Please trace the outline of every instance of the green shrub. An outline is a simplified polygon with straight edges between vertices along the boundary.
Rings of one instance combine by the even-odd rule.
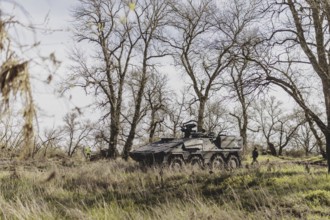
[[[309,191],[309,192],[305,194],[304,198],[308,201],[309,201],[311,205],[316,206],[320,206],[318,205],[325,206],[330,206],[330,193],[329,191],[321,190],[312,190],[314,191]]]

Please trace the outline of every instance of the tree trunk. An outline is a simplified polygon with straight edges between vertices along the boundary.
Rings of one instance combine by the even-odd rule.
[[[271,153],[271,155],[276,156],[277,156],[277,154],[274,144],[270,142],[268,142],[268,146]]]
[[[330,156],[330,133],[329,133],[327,134],[326,135],[326,151],[327,161],[328,169],[328,173],[330,173],[330,164],[329,160]]]
[[[247,153],[246,152],[247,146],[247,135],[245,130],[245,133],[242,129],[240,133],[240,134],[242,138],[243,146],[243,154]]]
[[[305,116],[309,125],[310,128],[316,140],[317,144],[318,147],[321,154],[324,159],[326,159],[327,158],[326,153],[326,152],[323,147],[323,143],[314,126],[313,120],[311,118],[308,114],[309,113],[305,113]]]
[[[144,69],[142,75],[143,73],[142,78],[140,83],[140,87],[137,95],[136,102],[133,119],[131,125],[130,131],[125,144],[124,147],[123,159],[127,160],[129,156],[129,151],[130,153],[133,143],[133,141],[135,137],[136,128],[140,120],[141,114],[141,107],[143,95],[145,87],[147,80],[147,74],[146,69]]]
[[[173,131],[173,137],[176,138],[177,136],[177,127],[176,129],[177,126],[178,125],[174,124]]]
[[[327,80],[323,82],[323,87],[325,102],[326,107],[327,123],[327,128],[325,132],[324,133],[326,140],[326,152],[328,167],[328,173],[330,173],[330,80]]]
[[[135,138],[136,128],[139,120],[138,120],[140,116],[140,108],[138,107],[136,107],[134,117],[133,116],[133,121],[131,125],[130,131],[124,146],[123,158],[126,160],[127,160],[129,156],[129,152],[130,152],[132,147],[134,138]]]
[[[203,130],[204,120],[204,114],[205,110],[206,100],[205,96],[202,96],[200,99],[199,107],[198,112],[197,129],[198,132],[201,132]]]
[[[325,100],[326,107],[327,123],[327,131],[323,133],[325,133],[326,143],[326,154],[328,166],[328,173],[330,173],[330,83],[328,79],[327,83],[325,83],[323,84]]]
[[[154,121],[156,120],[152,119],[150,125],[149,141],[150,144],[153,140],[154,136],[157,126],[158,123]]]
[[[147,142],[151,143],[153,140],[153,139],[157,125],[157,122],[155,122],[155,114],[156,114],[155,110],[152,110],[151,113],[151,117],[149,127],[150,132],[149,133],[149,141]]]
[[[108,153],[107,157],[112,158],[116,158],[118,156],[117,153],[117,145],[119,132],[119,128],[116,119],[112,118],[111,120],[110,131],[110,137],[108,145]]]
[[[240,129],[240,134],[242,138],[243,144],[243,155],[246,151],[247,147],[247,136],[248,120],[248,116],[247,114],[245,102],[244,103],[240,103],[242,104],[243,114],[243,122],[242,129]]]
[[[305,146],[305,156],[307,157],[309,155],[309,151],[308,146]]]
[[[279,146],[278,156],[282,156],[283,148],[282,146]]]

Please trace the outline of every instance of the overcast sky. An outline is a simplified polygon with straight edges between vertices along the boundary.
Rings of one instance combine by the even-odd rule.
[[[1,8],[8,14],[14,15],[18,20],[23,21],[26,25],[32,24],[36,29],[33,39],[29,39],[32,34],[16,34],[22,44],[31,44],[36,40],[41,43],[36,54],[26,54],[26,59],[33,59],[32,63],[30,63],[31,73],[33,85],[34,98],[39,111],[39,124],[40,128],[57,126],[62,123],[62,119],[65,113],[76,107],[82,108],[92,103],[93,99],[84,95],[84,91],[78,90],[72,91],[63,98],[59,98],[56,92],[57,86],[57,82],[64,78],[67,73],[69,64],[68,53],[75,43],[70,30],[72,23],[71,12],[72,8],[78,4],[77,0],[0,0]],[[182,76],[176,72],[174,67],[169,66],[164,66],[160,71],[169,75],[169,84],[173,90],[179,91],[182,88],[183,82]],[[46,69],[48,63],[35,63],[33,57],[38,57],[42,56],[46,57],[53,52],[56,57],[62,63],[58,69],[51,68],[50,71]],[[97,118],[94,110],[85,111],[85,115],[93,120]],[[49,85],[44,83],[51,72],[53,75],[53,82]],[[13,2],[17,3],[16,7]]]
[[[57,126],[62,123],[62,119],[65,113],[76,107],[84,107],[92,102],[91,98],[85,96],[83,91],[74,91],[61,98],[56,91],[58,88],[58,83],[67,73],[67,68],[69,64],[68,54],[74,43],[70,30],[71,22],[70,11],[73,6],[77,4],[77,0],[16,0],[17,6],[11,0],[7,1],[0,0],[1,7],[5,13],[13,15],[20,21],[27,25],[31,24],[36,28],[35,33],[30,34],[13,33],[15,38],[18,38],[21,44],[26,44],[35,41],[40,42],[40,46],[32,52],[23,55],[25,59],[32,59],[35,57],[46,57],[53,52],[57,59],[61,62],[60,66],[56,69],[47,63],[39,63],[31,62],[30,65],[34,96],[35,102],[38,108],[39,118],[38,118],[40,128]],[[49,84],[44,83],[50,74],[53,74],[53,81]]]

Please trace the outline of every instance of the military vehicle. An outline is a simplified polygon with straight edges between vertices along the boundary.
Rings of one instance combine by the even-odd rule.
[[[130,157],[144,165],[165,165],[175,169],[181,168],[186,164],[190,164],[201,168],[208,167],[212,169],[233,169],[239,167],[241,164],[242,138],[228,135],[217,134],[217,136],[212,132],[198,132],[194,129],[197,125],[196,121],[192,120],[182,124],[181,129],[183,136],[182,138],[163,138],[159,141],[140,147],[130,152]]]

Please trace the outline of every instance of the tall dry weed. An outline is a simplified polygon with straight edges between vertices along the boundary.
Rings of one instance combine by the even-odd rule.
[[[35,113],[30,80],[30,77],[28,69],[28,61],[20,60],[12,47],[12,40],[8,34],[8,28],[13,26],[15,22],[12,17],[7,18],[3,18],[1,8],[0,11],[0,79],[0,90],[2,98],[1,109],[2,112],[8,110],[10,104],[12,104],[12,100],[11,96],[16,96],[19,92],[23,100],[23,113],[24,123],[23,128],[24,142],[24,146],[20,154],[20,158],[26,159],[32,156],[33,150],[34,132],[33,125],[33,121]]]

